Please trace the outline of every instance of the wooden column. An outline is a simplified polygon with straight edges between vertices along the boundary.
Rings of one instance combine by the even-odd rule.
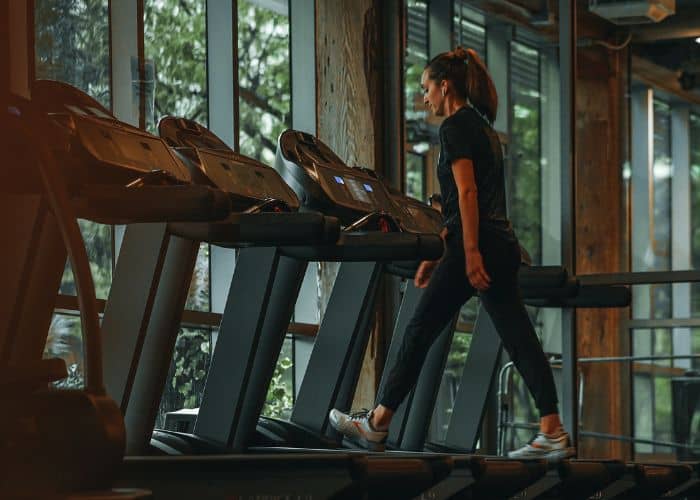
[[[578,158],[576,168],[576,268],[578,274],[628,271],[622,248],[625,240],[625,213],[623,201],[622,165],[626,158],[627,124],[626,78],[628,57],[626,51],[609,51],[603,48],[579,49],[578,66],[576,127]],[[579,364],[584,380],[582,426],[584,430],[621,435],[630,435],[630,403],[628,366],[623,363]],[[578,353],[580,358],[599,356],[621,356],[630,353],[626,331],[621,330],[621,319],[629,312],[625,309],[594,309],[577,311]],[[581,438],[579,445],[579,457],[601,457],[630,458],[628,445],[624,442]]]
[[[350,166],[358,165],[382,171],[383,146],[382,142],[383,90],[380,0],[335,0],[316,2],[317,117],[317,136],[325,142]],[[381,321],[377,322],[369,344],[353,406],[372,407],[383,356],[377,356],[381,343]],[[320,297],[322,309],[327,301],[335,274],[335,264],[323,264],[320,271]]]

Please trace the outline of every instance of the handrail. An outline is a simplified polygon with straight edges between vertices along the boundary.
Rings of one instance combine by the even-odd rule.
[[[586,274],[576,276],[582,285],[633,285],[656,284],[679,283],[700,282],[700,270],[673,270],[671,271],[655,271],[612,273]]]

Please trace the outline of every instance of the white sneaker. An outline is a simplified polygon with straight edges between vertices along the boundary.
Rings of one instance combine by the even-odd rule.
[[[352,441],[369,450],[374,451],[384,451],[388,432],[375,430],[371,425],[372,411],[365,409],[347,414],[336,409],[332,409],[329,414],[329,422],[334,429]]]
[[[568,457],[574,456],[576,452],[575,448],[570,445],[570,439],[568,433],[562,429],[553,434],[538,433],[528,444],[518,449],[508,453],[508,458],[519,459],[544,459],[552,462],[559,461]]]

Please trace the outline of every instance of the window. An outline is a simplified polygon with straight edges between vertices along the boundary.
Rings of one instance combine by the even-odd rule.
[[[68,83],[84,91],[102,103],[105,107],[110,108],[110,78],[108,4],[108,0],[35,0],[35,68],[36,78],[56,80]]]
[[[521,244],[531,256],[533,264],[542,264],[542,210],[540,124],[541,107],[540,90],[540,57],[538,51],[518,42],[512,42],[510,46],[511,88],[511,118],[508,168],[511,170],[506,176],[509,211],[509,215]]]
[[[147,130],[154,132],[159,119],[168,115],[179,116],[194,120],[206,126],[208,121],[207,99],[206,42],[206,0],[146,0],[144,6],[144,48],[146,60],[146,116]]]
[[[671,184],[672,174],[671,151],[671,112],[670,107],[667,103],[654,99],[654,111],[653,178],[651,184],[653,204],[651,208],[652,215],[650,232],[652,239],[651,245],[652,255],[650,259],[650,270],[671,270]],[[669,283],[660,285],[651,285],[650,290],[651,318],[669,318],[672,314],[672,287]]]
[[[700,115],[693,113],[690,116],[689,127],[690,141],[690,190],[691,212],[690,216],[691,228],[691,249],[692,269],[700,270]],[[700,316],[700,283],[693,283],[691,286],[691,313],[694,318]]]
[[[404,78],[405,134],[406,138],[405,193],[414,198],[425,201],[429,194],[427,184],[426,173],[431,146],[435,141],[429,128],[420,85],[422,72],[428,61],[428,23],[427,2],[423,0],[406,0],[406,43],[404,59]]]
[[[277,145],[276,140],[283,131],[291,126],[291,116],[290,112],[291,92],[289,22],[287,1],[237,0],[238,11],[239,109],[240,152],[270,165],[274,163]],[[294,402],[294,336],[288,336],[284,341],[268,391],[262,414],[266,416],[288,419]]]
[[[269,2],[262,2],[251,0],[238,0],[238,43],[240,99],[239,104],[240,148],[241,153],[272,165],[276,150],[276,140],[283,131],[291,126],[290,103],[291,99],[290,70],[289,22],[286,2],[273,1]]]
[[[162,396],[155,426],[157,428],[164,428],[166,413],[186,408],[188,409],[199,408],[211,359],[212,345],[212,331],[208,328],[181,328],[178,334],[171,364]]]
[[[473,9],[468,6],[468,2],[461,0],[455,0],[454,5],[453,30],[454,45],[474,49],[482,60],[486,62],[486,32],[485,28],[479,21]]]

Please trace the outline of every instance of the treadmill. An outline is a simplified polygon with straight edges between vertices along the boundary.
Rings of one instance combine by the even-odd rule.
[[[326,214],[338,216],[345,227],[338,242],[334,244],[291,247],[282,245],[269,254],[256,248],[247,248],[240,251],[231,289],[247,290],[226,308],[193,432],[189,433],[166,430],[155,430],[152,441],[152,446],[174,453],[194,454],[252,450],[256,426],[308,262],[315,260],[342,261],[341,267],[325,317],[324,324],[345,310],[354,311],[362,320],[342,321],[334,320],[332,331],[322,325],[316,343],[329,345],[334,352],[329,355],[356,377],[366,345],[371,324],[371,311],[384,263],[392,259],[409,260],[436,259],[442,254],[442,241],[436,233],[425,234],[406,231],[400,220],[409,216],[395,206],[379,180],[363,171],[346,167],[325,145],[312,136],[288,130],[280,138],[280,144],[294,148],[306,159],[313,155],[321,182],[305,178],[316,197],[311,204],[308,193],[296,190],[306,210],[324,208]],[[449,460],[442,457],[438,460],[421,456],[402,459],[399,469],[412,463],[423,472],[415,475],[433,483],[436,471],[449,469]],[[310,432],[308,440],[294,443],[306,453],[315,449],[338,448],[322,436],[315,437]],[[254,280],[272,280],[272,294],[268,297],[257,293],[251,286]],[[251,329],[238,328],[235,335],[225,333],[224,324],[234,322],[259,326]],[[183,123],[175,121],[161,125],[161,134],[168,138],[184,136],[169,129]],[[352,397],[352,385],[343,389],[347,397]],[[333,385],[329,379],[328,385],[331,393],[339,391]]]
[[[237,220],[231,212],[233,200],[229,194],[212,187],[190,184],[191,172],[161,139],[119,122],[95,101],[76,89],[58,82],[38,81],[33,90],[33,106],[49,116],[55,127],[45,139],[50,142],[70,183],[71,200],[80,217],[107,223],[142,223],[172,221],[175,228],[197,220],[213,224],[207,235],[237,234],[244,242],[264,237],[266,214],[255,224],[245,213]],[[320,497],[354,498],[354,492],[363,491],[368,468],[364,458],[349,455],[293,457],[269,454],[252,458],[248,455],[190,458],[182,457],[174,463],[161,457],[127,458],[120,466],[118,462],[124,450],[124,427],[119,418],[120,426],[111,425],[110,449],[104,448],[100,454],[91,453],[104,439],[82,439],[77,436],[94,435],[92,428],[79,428],[86,420],[65,421],[65,433],[54,433],[56,448],[67,451],[65,463],[71,470],[58,479],[64,485],[87,484],[94,488],[106,488],[116,471],[121,477],[116,484],[123,489],[111,495],[116,498],[134,498],[141,493],[133,489],[131,494],[122,488],[134,487],[141,474],[149,477],[148,484],[155,482],[157,488],[147,488],[162,497],[162,489],[177,487],[167,498],[229,498],[235,495],[312,495]],[[34,249],[36,272],[60,279],[65,263],[65,251],[61,243],[56,245],[51,223],[39,221],[32,236],[38,239]],[[31,346],[38,347],[36,354],[40,359],[48,327],[41,336],[24,334],[11,362],[26,364]],[[320,240],[337,238],[337,222],[315,214],[307,214]],[[48,310],[49,319],[54,306],[55,290],[51,290],[50,303],[26,294],[38,314]],[[62,378],[62,372],[49,363],[44,375],[52,379]],[[57,412],[47,413],[49,426],[59,418]],[[54,463],[53,472],[68,470]],[[276,478],[274,482],[261,481],[261,477]],[[226,225],[219,226],[215,222],[227,218]],[[126,338],[134,332],[125,330],[121,334]],[[136,295],[141,291],[132,286],[130,291]],[[298,477],[306,477],[304,484],[298,484]],[[44,215],[44,220],[52,220],[49,213]],[[295,234],[289,238],[294,242],[299,236]],[[33,291],[34,279],[27,288]],[[192,227],[204,231],[198,223]],[[289,220],[290,231],[296,227]],[[289,214],[279,213],[282,220]]]

